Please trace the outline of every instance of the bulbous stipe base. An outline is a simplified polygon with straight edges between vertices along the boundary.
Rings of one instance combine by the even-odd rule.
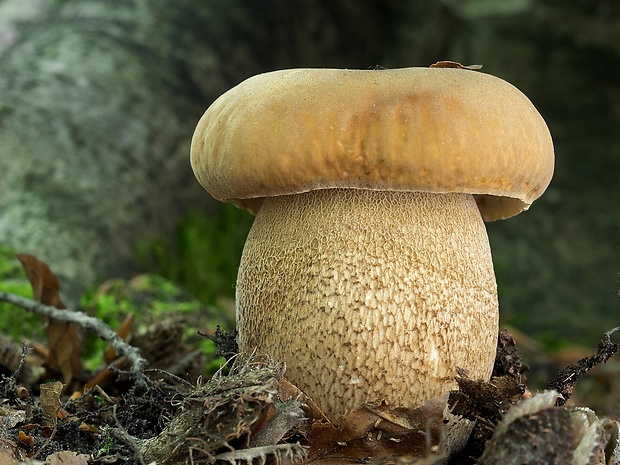
[[[237,320],[240,350],[246,351],[255,349],[286,362],[288,378],[317,402],[329,419],[337,423],[339,416],[363,403],[383,400],[394,406],[418,406],[455,388],[456,368],[464,368],[472,379],[489,379],[494,361],[498,324],[498,308],[495,278],[486,230],[473,197],[467,194],[440,194],[342,189],[331,189],[266,199],[258,213],[245,245],[237,280]]]

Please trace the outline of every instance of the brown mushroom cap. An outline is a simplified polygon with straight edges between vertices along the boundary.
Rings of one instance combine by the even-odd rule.
[[[508,218],[524,210],[543,193],[550,181],[554,165],[553,145],[546,123],[526,96],[509,83],[490,75],[461,69],[437,68],[407,68],[390,70],[293,69],[262,74],[246,80],[217,99],[200,119],[192,141],[191,162],[198,181],[217,199],[233,203],[255,213],[265,197],[300,193],[318,189],[341,188],[442,193],[468,193],[474,195],[484,220]]]

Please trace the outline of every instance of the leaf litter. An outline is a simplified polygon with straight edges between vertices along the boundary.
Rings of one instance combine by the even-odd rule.
[[[614,419],[599,419],[591,409],[565,407],[578,380],[590,369],[605,362],[619,350],[610,338],[617,328],[604,334],[596,354],[585,358],[561,371],[549,384],[547,391],[533,395],[526,387],[525,366],[508,331],[499,333],[497,357],[491,381],[470,380],[464,370],[458,370],[457,387],[446,399],[436,399],[416,408],[394,408],[384,404],[360,406],[335,426],[326,419],[317,405],[285,377],[285,364],[259,354],[236,354],[235,336],[218,329],[208,334],[229,361],[208,380],[195,370],[190,378],[178,376],[189,366],[199,366],[196,352],[182,342],[183,323],[155,325],[140,338],[132,339],[133,317],[129,316],[113,338],[104,322],[84,323],[61,303],[58,280],[46,264],[28,254],[18,256],[32,284],[35,300],[27,302],[0,292],[0,298],[32,311],[51,307],[64,313],[47,313],[47,344],[25,346],[0,337],[0,463],[15,464],[215,464],[313,464],[317,465],[374,464],[537,464],[570,463],[577,464],[620,464],[619,425]],[[106,350],[106,365],[93,373],[83,367],[82,331],[94,331],[115,344]],[[473,432],[451,457],[445,450],[451,427],[465,424]]]

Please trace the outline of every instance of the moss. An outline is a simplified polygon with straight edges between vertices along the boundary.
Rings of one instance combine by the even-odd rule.
[[[190,212],[179,226],[176,244],[165,238],[139,244],[138,254],[144,268],[167,278],[191,292],[202,303],[214,303],[220,295],[233,297],[237,270],[246,237],[253,220],[250,214],[231,205],[224,205],[217,214],[208,216],[196,211]]]
[[[213,341],[197,336],[196,330],[214,330],[218,324],[226,328],[232,327],[234,318],[226,303],[205,305],[179,286],[166,278],[151,274],[145,274],[131,280],[117,279],[109,280],[96,289],[92,289],[83,296],[79,306],[90,314],[106,322],[111,328],[118,329],[129,312],[137,316],[133,331],[139,331],[149,319],[162,318],[166,315],[179,314],[184,315],[187,322],[187,328],[183,340],[203,350],[209,363],[205,370],[212,372],[219,368],[223,360],[215,356],[215,347]],[[44,340],[44,323],[40,317],[8,303],[0,302],[0,333],[8,335],[18,342],[28,338]],[[29,298],[33,297],[31,286],[17,257],[17,252],[9,246],[0,245],[0,291],[16,294]],[[87,334],[83,359],[88,368],[94,369],[100,366],[106,344],[94,335]]]
[[[181,314],[186,322],[185,342],[203,350],[209,363],[205,368],[207,372],[214,372],[224,360],[215,356],[215,347],[213,341],[197,336],[196,330],[215,330],[216,324],[230,331],[234,326],[234,306],[232,300],[237,269],[244,241],[252,221],[252,216],[231,206],[226,206],[216,215],[208,217],[196,212],[190,213],[179,227],[178,242],[161,239],[141,246],[140,253],[151,272],[130,280],[112,279],[89,291],[81,298],[79,308],[104,321],[113,329],[118,329],[127,315],[133,313],[137,316],[133,331],[137,332],[152,319]],[[18,342],[27,338],[45,341],[44,324],[40,317],[9,304],[0,302],[0,333],[8,335]],[[6,245],[0,245],[0,291],[17,294],[32,299],[32,288],[17,257],[17,251]],[[83,361],[88,368],[95,369],[101,365],[106,344],[94,335],[86,334]],[[54,271],[54,263],[49,263],[50,268]]]
[[[83,297],[81,305],[90,314],[102,320],[113,328],[119,328],[126,316],[132,312],[136,318],[132,332],[138,333],[144,330],[150,321],[157,319],[163,319],[171,315],[183,315],[186,326],[184,341],[202,350],[209,361],[205,371],[212,373],[220,367],[224,360],[215,356],[215,346],[212,341],[198,336],[197,330],[214,330],[217,324],[227,325],[226,309],[212,305],[205,305],[198,301],[188,292],[164,277],[152,274],[142,274],[130,280],[120,279],[109,280],[96,290],[92,290]],[[86,345],[86,354],[93,354],[88,359],[87,365],[92,368],[99,366],[102,362],[101,358],[106,344],[95,337],[88,337]]]
[[[40,317],[20,309],[9,303],[0,302],[0,333],[7,335],[19,343],[25,338],[31,338],[35,339],[41,337],[44,325]],[[9,246],[0,244],[0,291],[15,294],[29,298],[33,298],[32,288],[20,263],[16,256],[17,252]]]

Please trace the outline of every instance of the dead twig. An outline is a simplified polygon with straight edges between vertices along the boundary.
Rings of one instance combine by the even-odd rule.
[[[574,387],[579,379],[589,371],[596,366],[606,362],[610,358],[618,352],[618,345],[611,341],[611,335],[620,330],[619,326],[604,333],[603,338],[598,344],[598,349],[596,355],[585,357],[572,364],[560,371],[556,377],[550,381],[546,388],[548,390],[556,390],[560,395],[556,402],[556,406],[563,406],[572,395]]]
[[[118,334],[102,321],[96,318],[83,313],[66,309],[58,309],[18,295],[4,292],[0,292],[0,301],[8,302],[28,311],[59,321],[78,325],[86,330],[94,332],[111,345],[119,353],[124,354],[127,359],[131,364],[132,368],[129,370],[129,374],[134,377],[135,384],[140,387],[145,388],[147,385],[147,379],[143,372],[149,362],[142,358],[138,349],[125,342]]]

